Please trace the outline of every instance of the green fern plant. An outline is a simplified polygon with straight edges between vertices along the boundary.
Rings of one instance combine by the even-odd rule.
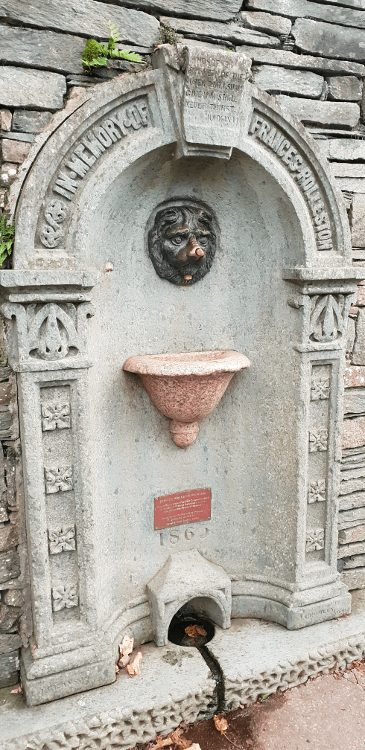
[[[5,213],[0,220],[0,266],[2,266],[7,257],[9,257],[11,254],[14,241],[15,227],[15,223],[9,226],[7,226],[5,222],[6,220]]]
[[[109,30],[109,39],[107,45],[102,44],[93,39],[88,39],[85,47],[82,53],[82,61],[84,66],[90,70],[93,67],[106,66],[108,59],[113,59],[118,58],[138,63],[145,64],[139,54],[125,50],[118,50],[116,46],[120,39],[118,28],[110,20],[107,25]]]

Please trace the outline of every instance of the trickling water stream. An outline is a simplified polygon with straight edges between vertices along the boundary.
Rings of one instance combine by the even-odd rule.
[[[191,605],[186,604],[179,610],[172,619],[169,627],[168,638],[171,642],[184,647],[194,647],[198,650],[208,666],[211,672],[216,685],[215,691],[216,703],[215,713],[219,713],[225,711],[225,700],[224,679],[222,670],[216,658],[212,655],[207,646],[214,636],[214,624],[207,618],[203,615],[200,615]],[[187,633],[186,629],[194,626],[206,633],[204,635],[196,631],[196,635],[192,636]]]

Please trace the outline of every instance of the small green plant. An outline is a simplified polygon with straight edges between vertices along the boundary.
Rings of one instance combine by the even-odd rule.
[[[90,70],[93,67],[106,66],[108,59],[113,59],[118,58],[138,63],[145,64],[139,54],[125,50],[118,50],[116,45],[120,40],[118,29],[114,24],[109,21],[107,25],[109,30],[109,39],[107,45],[102,44],[93,39],[88,39],[85,47],[82,53],[82,61],[84,66]]]
[[[178,41],[178,38],[175,30],[174,30],[167,21],[165,24],[160,26],[159,44],[163,44],[168,43],[166,44],[176,45]]]
[[[7,226],[5,222],[7,220],[4,213],[0,221],[0,266],[2,266],[6,258],[10,256],[12,251],[12,247],[14,242],[15,227],[15,223],[9,226]]]

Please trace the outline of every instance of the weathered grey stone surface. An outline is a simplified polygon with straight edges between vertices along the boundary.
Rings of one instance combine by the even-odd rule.
[[[364,178],[342,177],[336,177],[336,183],[340,189],[340,190],[345,191],[349,191],[355,193],[365,193],[365,182]]]
[[[36,68],[43,68],[58,72],[71,73],[82,73],[84,69],[82,65],[81,54],[86,42],[81,37],[65,34],[58,34],[54,32],[14,27],[6,24],[0,24],[0,63],[20,64]]]
[[[360,64],[345,60],[333,60],[323,57],[315,57],[307,55],[299,55],[290,51],[273,49],[268,49],[264,47],[246,46],[240,46],[240,51],[242,51],[256,63],[266,63],[272,65],[281,65],[289,68],[307,70],[312,70],[322,74],[332,73],[335,72],[341,74],[353,74],[361,76],[365,76],[365,66]]]
[[[19,541],[19,527],[18,523],[14,524],[7,524],[0,526],[0,552],[7,551],[12,548],[18,545]]]
[[[12,653],[8,653],[4,654],[0,652],[0,686],[1,688],[14,685],[18,682],[19,676],[19,658],[18,651],[13,651]],[[1,736],[1,729],[0,731],[0,738]]]
[[[346,559],[343,561],[344,569],[343,567],[344,570],[356,568],[361,567],[365,567],[365,555],[357,555],[359,556],[354,556]]]
[[[96,745],[101,741],[106,747],[120,741],[125,748],[134,747],[137,742],[152,741],[158,733],[165,734],[174,729],[183,721],[189,724],[199,719],[213,714],[217,704],[214,693],[216,685],[208,667],[196,649],[180,647],[170,643],[161,649],[151,645],[144,646],[140,678],[131,679],[124,669],[113,685],[79,694],[75,696],[44,705],[41,710],[26,708],[21,700],[17,708],[0,707],[0,737],[3,750],[14,748],[25,748],[31,737],[36,749],[51,750],[52,742],[65,731],[71,740],[64,739],[65,750],[70,750],[81,736]],[[116,740],[117,735],[123,739]]]
[[[338,558],[340,559],[356,555],[365,553],[365,542],[357,542],[359,543],[344,544],[339,546],[338,553]]]
[[[235,620],[228,631],[218,631],[208,647],[218,661],[223,671],[225,687],[225,695],[227,710],[233,710],[242,705],[255,701],[262,694],[266,695],[292,687],[306,681],[311,674],[327,673],[337,664],[338,668],[343,669],[355,659],[360,658],[365,649],[364,593],[360,592],[353,597],[353,614],[348,618],[320,624],[294,632],[286,632],[278,625],[256,620]],[[351,623],[348,629],[346,623]]]
[[[361,519],[361,520],[365,519],[365,508],[361,507],[361,508],[347,510],[345,511],[340,511],[339,516],[339,524],[346,521],[355,521]]]
[[[365,28],[365,19],[362,10],[355,10],[338,7],[326,7],[326,5],[308,0],[280,0],[280,5],[277,4],[276,0],[248,0],[247,7],[251,9],[277,12],[279,9],[281,14],[296,18],[306,18],[317,19],[328,22],[332,24],[338,24],[344,26],[350,26],[356,28]]]
[[[342,77],[333,76],[328,79],[328,99],[348,101],[360,101],[362,96],[363,82],[354,76],[340,76]]]
[[[276,47],[280,45],[280,40],[276,37],[262,34],[258,31],[243,28],[237,24],[225,24],[217,22],[212,22],[186,19],[182,18],[160,17],[161,23],[167,23],[178,32],[191,35],[197,38],[207,38],[211,37],[232,42],[232,43],[239,44],[265,45],[269,47]]]
[[[334,4],[344,6],[346,6],[358,9],[365,9],[365,0],[322,0],[322,2],[327,4],[329,3],[330,5]]]
[[[322,139],[318,141],[318,145],[329,160],[350,162],[353,161],[365,161],[365,140],[354,138],[330,138],[326,140]]]
[[[354,103],[343,103],[323,101],[308,101],[304,99],[279,95],[278,101],[301,120],[307,123],[327,125],[336,125],[344,127],[353,128],[358,124],[360,113],[359,105]]]
[[[0,105],[19,107],[37,107],[40,109],[54,110],[61,109],[64,103],[63,98],[66,91],[66,82],[65,77],[57,73],[13,67],[14,66],[0,66]]]
[[[0,131],[0,135],[8,140],[20,141],[27,143],[34,143],[35,139],[35,135],[29,133],[25,133],[9,131]]]
[[[20,574],[20,568],[19,555],[15,549],[10,551],[0,552],[0,582],[1,584],[11,579],[17,578]]]
[[[217,703],[214,694],[214,685],[207,666],[196,650],[177,647],[170,643],[160,650],[151,645],[144,647],[141,678],[132,680],[122,673],[114,685],[83,693],[42,706],[42,710],[25,707],[21,696],[11,696],[0,708],[2,750],[25,750],[30,746],[35,750],[53,750],[55,743],[62,743],[63,750],[71,750],[82,742],[86,746],[115,744],[117,736],[121,737],[124,748],[133,747],[136,742],[153,740],[157,734],[165,735],[183,720],[188,724],[216,712]],[[343,670],[354,660],[361,660],[365,650],[365,607],[363,591],[353,594],[353,611],[350,617],[323,623],[298,631],[289,632],[277,624],[251,619],[234,621],[229,631],[223,631],[218,628],[209,648],[217,659],[223,671],[227,710],[255,701],[259,695],[269,694],[295,686],[318,674],[327,673],[336,666]]]
[[[291,20],[285,17],[263,12],[259,12],[241,11],[237,17],[238,22],[243,24],[245,27],[255,29],[264,33],[278,35],[285,35],[290,33],[291,27]]]
[[[356,194],[353,196],[352,209],[352,240],[354,247],[365,247],[365,194]]]
[[[1,143],[2,155],[4,161],[7,162],[17,163],[21,163],[25,160],[29,153],[31,146],[30,142],[24,142],[7,138],[3,138]]]
[[[242,4],[240,0],[215,0],[114,0],[116,5],[122,5],[147,11],[167,13],[173,15],[193,17],[210,20],[228,21],[240,10]]]
[[[324,80],[323,77],[311,72],[301,71],[295,71],[277,66],[264,65],[253,69],[253,83],[260,88],[273,94],[281,93],[283,92],[311,98],[319,98],[322,92]]]
[[[12,164],[2,163],[0,171],[0,184],[4,187],[9,187],[15,179],[17,174],[17,164]]]
[[[349,495],[340,496],[339,501],[339,509],[348,509],[358,507],[365,505],[365,492],[356,492]]]
[[[341,162],[331,161],[331,170],[334,175],[338,177],[365,178],[365,168],[363,163],[345,162]]]
[[[365,28],[356,29],[305,19],[297,19],[294,24],[292,30],[296,45],[305,52],[314,53],[325,57],[344,58],[351,60],[365,61]]]
[[[2,654],[9,653],[18,649],[21,645],[21,637],[17,634],[0,634],[0,653]]]
[[[49,122],[52,116],[50,112],[40,112],[36,110],[15,110],[13,114],[12,129],[14,131],[33,133],[39,133]]]
[[[351,591],[358,589],[363,589],[365,585],[365,567],[363,568],[359,568],[352,570],[345,570],[342,574],[341,578]]]
[[[0,111],[0,129],[3,130],[9,131],[11,127],[12,119],[12,115],[11,111],[4,109]]]
[[[344,529],[339,531],[339,544],[347,544],[351,543],[365,540],[365,525],[360,525],[352,528]],[[365,564],[365,556],[364,556],[361,564]],[[355,566],[346,566],[349,567],[357,567]]]
[[[37,27],[63,31],[82,36],[89,36],[107,39],[109,34],[106,21],[111,20],[119,29],[121,41],[151,46],[158,42],[158,20],[143,12],[129,8],[109,7],[96,0],[77,0],[77,5],[70,0],[65,0],[61,3],[57,0],[43,0],[40,4],[30,5],[20,0],[2,0],[0,14],[3,19],[15,21]]]
[[[345,389],[344,398],[344,414],[365,414],[365,390]],[[353,196],[357,198],[361,196]]]
[[[360,307],[358,315],[356,330],[356,336],[354,348],[352,356],[352,360],[354,365],[365,365],[365,307]],[[354,436],[358,438],[357,443],[358,444],[364,443],[363,438],[363,432],[360,427],[358,435]],[[359,417],[358,420],[364,420],[364,417]]]

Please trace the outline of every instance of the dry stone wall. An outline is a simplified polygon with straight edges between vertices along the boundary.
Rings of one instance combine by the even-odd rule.
[[[184,40],[189,44],[203,43],[214,49],[221,47],[243,52],[252,59],[252,80],[260,88],[274,96],[302,121],[317,141],[330,163],[347,208],[352,235],[354,264],[365,266],[365,118],[363,86],[365,75],[365,0],[245,0],[151,0],[62,0],[47,0],[32,4],[19,0],[2,0],[0,11],[0,133],[1,145],[0,212],[9,213],[9,190],[38,135],[82,88],[90,88],[114,76],[130,75],[142,68],[138,64],[117,60],[88,74],[82,66],[81,53],[87,38],[107,41],[107,20],[119,27],[123,47],[138,52],[148,67],[153,49],[159,41]],[[19,436],[15,376],[7,365],[1,329],[0,351],[0,550],[0,686],[16,683],[18,675],[18,649],[32,631],[27,603],[27,577]],[[351,308],[348,329],[348,365],[345,376],[344,428],[339,519],[339,567],[349,589],[365,587],[365,286],[363,282]]]

